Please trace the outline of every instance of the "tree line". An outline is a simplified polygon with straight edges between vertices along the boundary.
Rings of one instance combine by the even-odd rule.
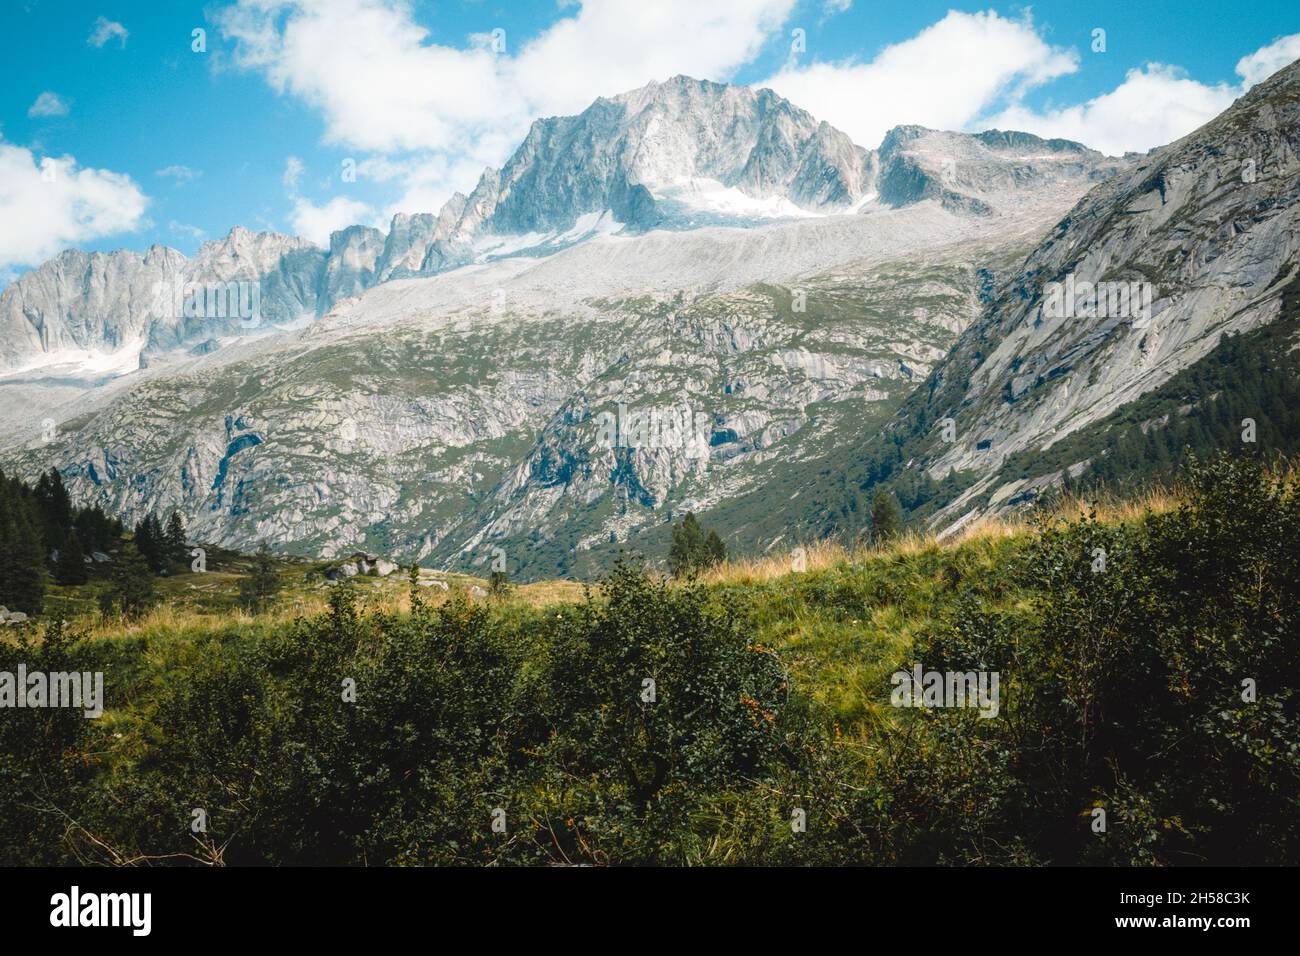
[[[185,523],[178,511],[173,510],[165,523],[152,512],[134,527],[132,541],[125,540],[125,527],[120,519],[107,515],[99,505],[76,508],[59,471],[53,467],[31,485],[0,470],[0,606],[33,615],[43,612],[48,582],[71,586],[89,583],[98,562],[91,557],[98,553],[108,558],[108,581],[100,596],[100,606],[106,613],[119,612],[130,615],[147,609],[154,601],[152,577],[182,569],[189,558]]]
[[[51,576],[60,584],[79,584],[88,580],[87,555],[116,547],[124,532],[121,520],[110,517],[97,505],[84,508],[75,507],[57,469],[43,473],[33,487],[0,471],[0,606],[36,615],[43,610],[47,581]]]

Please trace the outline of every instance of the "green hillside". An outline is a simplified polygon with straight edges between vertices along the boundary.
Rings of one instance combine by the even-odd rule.
[[[472,594],[470,580],[451,581],[448,592],[377,578],[321,588],[309,566],[284,567],[289,598],[275,615],[247,616],[193,597],[183,576],[165,585],[166,604],[133,624],[43,622],[4,629],[0,672],[102,671],[106,711],[94,721],[71,709],[15,708],[0,723],[0,863],[223,864],[333,863],[342,864],[1266,864],[1294,862],[1300,849],[1300,554],[1300,476],[1227,459],[1187,470],[1173,494],[1020,524],[985,524],[955,544],[910,538],[887,549],[728,565],[693,583],[657,581],[626,562],[586,598],[536,584],[496,597]],[[999,677],[980,706],[893,707],[897,672],[926,671]],[[51,587],[51,608],[85,592]],[[223,590],[248,569],[229,565]]]

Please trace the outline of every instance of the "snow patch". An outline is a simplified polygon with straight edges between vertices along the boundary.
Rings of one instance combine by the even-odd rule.
[[[717,180],[699,177],[692,177],[655,185],[650,189],[656,199],[677,203],[686,208],[721,216],[742,219],[768,219],[815,218],[826,214],[803,209],[783,196],[760,198],[751,196],[734,187],[728,187]]]
[[[30,375],[34,372],[53,377],[70,377],[101,378],[122,376],[140,370],[140,357],[146,342],[142,336],[129,342],[119,349],[112,351],[104,351],[96,349],[62,349],[45,353],[26,365],[0,373],[0,380]]]

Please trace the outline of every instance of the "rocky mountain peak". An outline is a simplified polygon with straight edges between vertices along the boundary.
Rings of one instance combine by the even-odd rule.
[[[486,169],[469,197],[457,193],[437,212],[399,213],[385,231],[358,224],[333,233],[326,251],[304,239],[234,226],[225,237],[205,242],[191,260],[158,246],[147,254],[66,252],[0,293],[0,366],[20,366],[56,350],[117,349],[130,342],[158,352],[200,342],[219,348],[222,336],[245,334],[245,325],[152,313],[158,283],[260,281],[262,329],[316,315],[385,281],[430,275],[503,256],[549,254],[610,232],[639,233],[655,228],[679,230],[711,225],[750,226],[856,211],[871,200],[897,207],[933,199],[958,215],[983,215],[1025,196],[1114,171],[1102,157],[1076,144],[996,131],[970,136],[903,125],[889,132],[879,151],[865,150],[840,131],[771,91],[678,76],[597,101],[577,115],[538,119],[503,167]]]

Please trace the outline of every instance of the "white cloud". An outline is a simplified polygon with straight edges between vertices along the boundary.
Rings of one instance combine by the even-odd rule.
[[[1145,68],[1130,70],[1122,84],[1114,90],[1078,105],[1041,113],[1015,106],[979,125],[1032,132],[1042,136],[1072,139],[1111,155],[1118,155],[1128,151],[1144,151],[1176,140],[1225,110],[1241,91],[1228,85],[1208,86],[1191,79],[1179,68],[1149,63]]]
[[[436,211],[453,188],[471,190],[483,166],[499,164],[516,148],[534,117],[581,111],[598,95],[616,93],[680,73],[723,80],[756,55],[766,39],[785,21],[796,0],[669,0],[632,4],[615,0],[584,0],[545,32],[517,47],[507,33],[504,52],[493,52],[490,21],[464,48],[435,44],[402,0],[241,0],[216,15],[224,35],[236,41],[235,63],[261,73],[276,91],[296,97],[322,112],[326,142],[369,154],[415,154],[422,168],[405,180],[408,200],[426,205],[405,211]]]
[[[295,234],[304,237],[322,247],[328,247],[331,233],[349,226],[370,221],[374,216],[374,210],[364,203],[339,195],[323,205],[317,205],[300,197],[296,199],[289,220]]]
[[[107,236],[132,231],[141,226],[148,199],[129,176],[102,169],[78,168],[74,157],[45,158],[38,162],[31,151],[22,147],[0,142],[0,219],[6,226],[0,230],[0,270],[40,264],[64,249]]]
[[[611,95],[680,73],[727,81],[783,31],[796,0],[668,0],[633,4],[615,0],[582,0],[561,4],[562,19],[522,44],[509,35],[494,38],[490,19],[460,47],[437,41],[413,17],[409,0],[238,0],[215,15],[224,35],[235,42],[234,63],[261,74],[272,88],[320,111],[327,143],[355,151],[360,177],[394,184],[402,195],[381,212],[436,212],[453,189],[472,190],[484,165],[498,165],[514,150],[535,117],[579,112],[598,95]],[[1244,87],[1200,84],[1172,66],[1149,64],[1133,69],[1119,87],[1084,103],[1034,110],[1024,104],[1027,94],[1079,69],[1079,52],[1047,42],[1030,16],[1007,17],[991,12],[951,12],[910,39],[884,47],[873,58],[831,62],[790,62],[765,84],[869,147],[876,147],[887,130],[900,123],[969,130],[998,126],[1078,139],[1110,153],[1145,149],[1185,134],[1227,106],[1240,91],[1300,54],[1300,37],[1286,37],[1242,59],[1237,68]],[[371,207],[343,197],[318,207],[296,194],[303,165],[292,157],[284,173],[296,221],[305,223],[319,240],[323,222]],[[849,8],[852,0],[822,0],[816,5],[826,16]]]
[[[1175,141],[1214,118],[1251,87],[1300,56],[1300,34],[1285,36],[1241,59],[1235,68],[1242,81],[1239,85],[1224,83],[1209,85],[1193,79],[1178,67],[1154,63],[1129,71],[1120,86],[1085,103],[1042,112],[1014,106],[982,124],[1077,140],[1109,154],[1146,150]]]
[[[958,129],[999,102],[1015,101],[1029,89],[1076,70],[1079,62],[1076,51],[1051,46],[1041,39],[1030,19],[1005,19],[993,11],[971,14],[951,10],[945,17],[908,40],[885,47],[871,61],[815,62],[805,65],[792,62],[761,86],[766,86],[846,133],[858,144],[874,149],[889,129],[902,124],[916,124],[942,129]]]
[[[597,93],[616,94],[682,73],[698,78],[722,80],[755,57],[766,40],[781,27],[795,6],[792,0],[658,0],[654,3],[625,3],[618,0],[585,0],[577,16],[562,20],[522,48],[516,62],[504,64],[503,77],[524,96],[531,108],[541,115],[576,112],[588,106]]]
[[[292,155],[287,158],[284,172],[282,176],[282,181],[287,190],[292,194],[296,192],[304,167],[302,161],[297,157]]]
[[[282,180],[293,206],[288,218],[293,232],[323,247],[328,247],[331,233],[355,224],[371,222],[376,218],[372,207],[360,201],[344,196],[337,196],[324,204],[317,204],[299,194],[299,184],[305,171],[304,163],[296,155],[287,157]]]
[[[1261,82],[1279,70],[1300,58],[1300,33],[1283,37],[1243,58],[1236,64],[1236,73],[1242,77],[1244,87],[1248,88]]]
[[[184,165],[176,164],[155,171],[155,175],[162,178],[171,178],[175,180],[177,185],[195,180],[203,175],[202,171]]]
[[[171,219],[168,223],[168,228],[171,232],[185,235],[196,241],[203,241],[206,237],[206,232],[198,227]]]
[[[88,45],[101,48],[112,39],[117,38],[120,42],[120,47],[124,48],[130,33],[121,23],[112,21],[103,16],[99,16],[96,20],[92,31],[87,40]]]
[[[29,108],[27,116],[34,118],[64,116],[69,113],[69,104],[54,91],[46,91],[41,93]]]

